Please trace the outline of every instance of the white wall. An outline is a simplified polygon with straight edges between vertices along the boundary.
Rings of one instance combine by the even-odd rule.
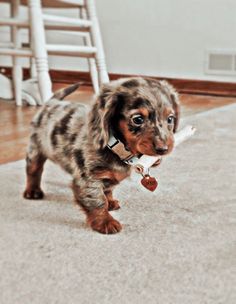
[[[169,77],[200,79],[208,79],[226,81],[236,81],[235,76],[220,76],[206,75],[204,70],[205,64],[205,49],[236,49],[236,0],[230,0],[110,0],[96,0],[98,14],[102,31],[109,73],[136,74]],[[50,58],[50,67],[54,69],[77,70],[83,70],[87,68],[84,60],[72,59]],[[50,35],[50,40],[59,41],[62,37]],[[73,36],[67,39],[72,43],[76,43],[77,38]],[[65,14],[76,15],[76,10]],[[6,61],[0,59],[0,66]]]

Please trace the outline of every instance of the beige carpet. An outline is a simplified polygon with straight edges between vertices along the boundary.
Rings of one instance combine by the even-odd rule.
[[[70,303],[88,304],[99,303],[164,303],[194,303],[198,304],[207,303],[236,303],[236,104],[187,118],[196,125],[199,131],[194,138],[181,146],[153,172],[159,179],[159,189],[153,194],[139,187],[137,174],[117,188],[116,195],[122,202],[122,209],[112,214],[124,224],[124,230],[118,235],[106,236],[93,232],[85,225],[84,216],[72,202],[72,195],[68,186],[70,178],[52,164],[48,163],[46,173],[43,180],[47,199],[40,201],[25,201],[21,196],[24,186],[24,161],[0,166],[0,187],[1,191],[0,212],[0,304]]]

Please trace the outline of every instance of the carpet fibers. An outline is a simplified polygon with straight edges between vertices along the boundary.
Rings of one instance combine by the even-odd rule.
[[[0,187],[1,191],[0,214],[0,303],[6,304],[78,303],[82,304],[105,303],[178,303],[182,304],[189,303],[236,303],[236,105],[231,105],[187,118],[184,123],[193,123],[199,130],[192,139],[178,147],[170,156],[165,159],[160,167],[151,172],[159,179],[159,187],[154,193],[150,193],[139,185],[140,177],[136,174],[117,187],[115,195],[121,202],[122,209],[111,214],[123,224],[123,230],[119,234],[106,236],[92,231],[86,226],[84,215],[73,202],[73,197],[69,187],[70,177],[53,164],[48,162],[43,177],[43,188],[46,193],[45,200],[29,201],[23,199],[21,194],[24,188],[24,160],[0,166]]]

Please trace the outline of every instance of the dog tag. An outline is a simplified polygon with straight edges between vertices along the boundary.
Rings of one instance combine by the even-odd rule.
[[[150,191],[152,191],[152,192],[157,188],[158,184],[157,180],[153,177],[149,176],[151,175],[145,174],[147,175],[144,175],[141,181],[141,184]]]

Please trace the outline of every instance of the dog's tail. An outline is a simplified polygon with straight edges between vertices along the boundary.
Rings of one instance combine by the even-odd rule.
[[[59,90],[53,94],[52,99],[55,99],[62,100],[67,96],[74,92],[77,88],[78,89],[81,84],[81,81],[80,83],[76,83],[72,85]]]

